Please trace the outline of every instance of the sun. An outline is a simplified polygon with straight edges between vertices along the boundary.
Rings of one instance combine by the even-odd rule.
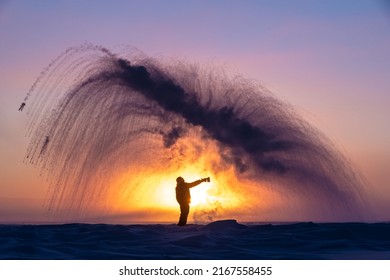
[[[191,188],[191,205],[193,206],[197,206],[197,205],[206,203],[212,199],[212,197],[209,193],[210,189],[212,189],[213,185],[213,183],[211,182],[206,182],[208,183],[203,183],[193,188]]]
[[[165,179],[167,180],[162,180],[161,184],[158,185],[156,189],[153,193],[154,195],[153,204],[157,205],[158,204],[163,207],[173,207],[176,209],[178,204],[175,197],[175,188],[176,184],[174,175],[169,178]],[[216,187],[212,180],[209,182],[204,182],[190,189],[191,199],[191,206],[196,206],[207,203],[214,200],[216,198],[211,194],[212,190]],[[186,174],[185,180],[187,182],[192,182],[201,178],[198,175]],[[148,196],[150,197],[153,195],[149,194]]]

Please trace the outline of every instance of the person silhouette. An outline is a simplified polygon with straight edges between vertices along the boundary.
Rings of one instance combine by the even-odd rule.
[[[182,177],[178,177],[176,180],[177,184],[175,189],[176,193],[176,199],[180,206],[180,216],[179,221],[177,225],[180,226],[185,226],[187,223],[187,219],[190,209],[191,197],[190,192],[190,188],[192,188],[198,185],[203,182],[210,182],[210,177],[206,178],[200,179],[191,183],[187,183]]]
[[[22,102],[18,110],[21,111],[22,111],[26,104],[24,101],[23,104]]]

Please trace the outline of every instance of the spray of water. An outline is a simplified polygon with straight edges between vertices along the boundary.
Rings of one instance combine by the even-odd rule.
[[[127,204],[129,209],[150,199],[150,190],[159,178],[169,175],[174,189],[174,180],[179,171],[189,166],[195,166],[215,181],[220,180],[220,186],[216,193],[228,188],[240,198],[241,206],[236,207],[235,213],[245,212],[250,214],[253,219],[266,217],[279,207],[280,213],[289,213],[291,219],[299,219],[298,211],[304,211],[310,219],[355,219],[361,217],[364,202],[361,182],[347,161],[323,135],[298,116],[292,107],[279,100],[264,88],[241,77],[227,75],[220,69],[203,67],[179,61],[163,63],[139,53],[135,53],[119,56],[102,47],[90,45],[69,48],[45,68],[32,87],[24,100],[30,119],[28,127],[31,140],[25,160],[39,167],[50,179],[50,194],[49,209],[68,217],[82,216],[92,209],[113,209],[113,205]],[[220,201],[213,201],[218,208],[198,210],[194,215],[198,217],[207,212],[207,220],[212,220],[213,213],[223,216]],[[263,208],[265,194],[273,201]],[[283,220],[283,214],[277,217]]]

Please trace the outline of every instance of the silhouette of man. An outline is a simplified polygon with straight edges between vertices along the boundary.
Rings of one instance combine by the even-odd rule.
[[[22,111],[26,104],[24,101],[23,104],[22,102],[19,108],[19,111]]]
[[[205,178],[195,181],[191,183],[187,183],[182,177],[178,177],[176,180],[177,183],[176,188],[176,199],[180,206],[180,216],[179,221],[177,225],[179,226],[183,226],[187,224],[187,219],[190,209],[191,197],[190,192],[190,188],[194,187],[198,185],[203,182],[210,182],[210,178]]]

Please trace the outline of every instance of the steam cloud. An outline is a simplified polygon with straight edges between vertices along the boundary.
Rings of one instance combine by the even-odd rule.
[[[33,136],[25,160],[38,166],[50,176],[52,192],[50,206],[54,209],[76,209],[80,214],[114,188],[113,179],[119,174],[131,171],[142,172],[145,168],[162,167],[161,161],[177,162],[177,156],[170,155],[176,147],[185,165],[186,151],[179,147],[181,140],[189,145],[192,153],[201,153],[207,143],[214,143],[218,149],[219,161],[212,166],[215,174],[233,166],[238,180],[249,181],[260,188],[265,185],[276,192],[310,201],[313,208],[327,209],[335,217],[353,218],[361,215],[364,202],[361,182],[347,161],[323,135],[298,116],[292,107],[277,99],[263,87],[239,77],[229,77],[219,69],[209,69],[183,62],[161,63],[142,54],[133,54],[128,58],[119,57],[108,50],[97,46],[85,45],[68,49],[45,68],[24,99],[30,116],[29,131]],[[143,185],[133,181],[134,187]],[[34,92],[33,102],[28,102]]]

